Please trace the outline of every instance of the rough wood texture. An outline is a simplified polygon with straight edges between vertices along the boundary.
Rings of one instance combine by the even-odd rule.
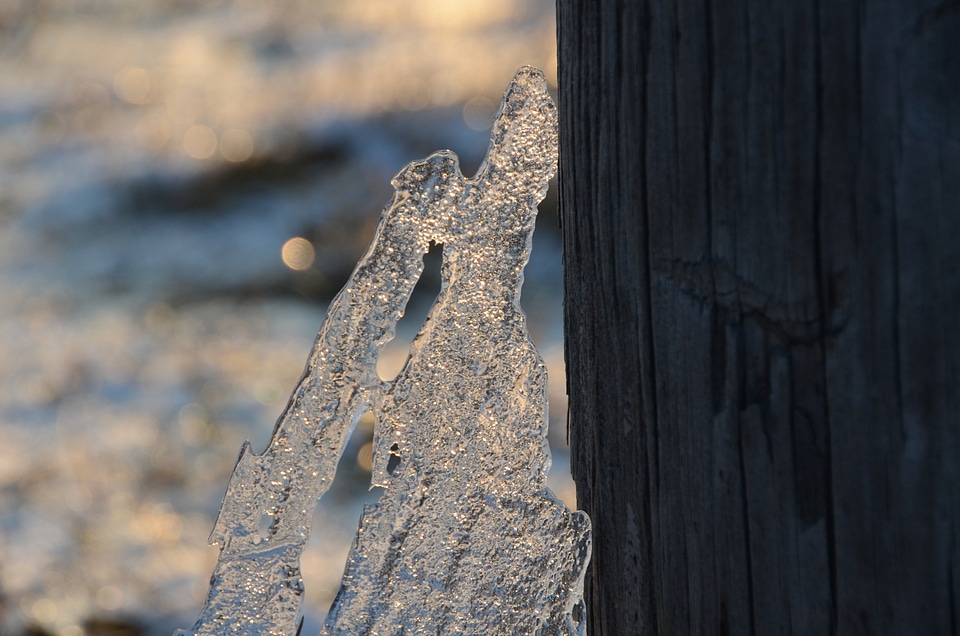
[[[561,146],[561,220],[565,246],[567,345],[571,445],[580,506],[594,519],[594,554],[588,578],[589,629],[592,636],[648,634],[959,634],[960,625],[960,4],[904,0],[852,2],[558,0]]]

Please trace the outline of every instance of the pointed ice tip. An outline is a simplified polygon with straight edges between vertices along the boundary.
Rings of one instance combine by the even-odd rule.
[[[540,69],[532,66],[522,66],[516,73],[504,92],[503,101],[514,100],[518,98],[523,101],[534,100],[538,102],[547,101],[552,104],[552,100],[549,95],[549,89],[545,75]]]
[[[515,74],[513,81],[518,82],[522,81],[539,84],[545,88],[547,87],[547,83],[545,75],[542,70],[531,65],[524,65],[519,68]]]
[[[531,66],[524,66],[519,69],[505,91],[491,131],[490,143],[485,161],[475,179],[494,181],[498,179],[495,173],[500,172],[502,177],[512,175],[515,196],[522,198],[521,189],[537,193],[538,200],[542,198],[549,180],[555,174],[558,151],[558,127],[557,110],[548,90],[546,79],[541,70]]]

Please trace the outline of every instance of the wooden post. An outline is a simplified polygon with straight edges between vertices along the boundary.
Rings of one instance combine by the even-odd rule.
[[[591,635],[704,634],[960,634],[960,4],[912,0],[850,2],[559,0],[560,213],[565,253],[565,308],[572,458],[580,505],[594,520],[594,552],[587,583],[589,628]]]

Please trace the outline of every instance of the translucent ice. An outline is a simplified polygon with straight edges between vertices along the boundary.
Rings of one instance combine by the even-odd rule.
[[[581,587],[590,551],[590,520],[581,512],[570,512],[544,485],[551,458],[546,444],[547,382],[545,366],[529,338],[518,300],[538,205],[557,166],[557,113],[540,71],[522,67],[507,88],[494,126],[486,161],[473,179],[462,176],[456,155],[444,150],[405,167],[392,182],[397,194],[384,212],[373,243],[328,311],[303,376],[262,456],[243,446],[211,538],[222,549],[205,606],[189,634],[296,634],[302,590],[299,561],[317,499],[328,490],[346,440],[358,419],[368,409],[376,416],[373,483],[385,488],[378,503],[365,509],[338,593],[321,633],[327,634],[583,634]],[[431,240],[444,245],[440,294],[411,347],[409,360],[395,380],[384,384],[375,372],[379,353],[390,338],[420,273]]]

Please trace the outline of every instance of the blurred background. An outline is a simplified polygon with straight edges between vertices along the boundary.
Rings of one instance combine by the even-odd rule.
[[[0,634],[166,634],[191,624],[200,608],[218,551],[206,543],[231,469],[244,438],[261,451],[300,374],[326,307],[369,242],[382,208],[391,198],[390,178],[406,163],[443,147],[456,151],[468,176],[478,168],[501,92],[519,65],[535,64],[556,82],[554,6],[551,0],[364,0],[0,0],[0,549]],[[567,462],[562,352],[560,245],[552,190],[542,207],[522,299],[532,335],[549,366],[551,386],[552,487],[572,508],[575,504]],[[313,537],[303,559],[308,634],[315,632],[335,592],[363,502],[369,502],[370,421],[361,422],[341,463],[336,484],[319,505]],[[380,370],[385,379],[395,375],[438,287],[439,254],[434,254]]]

